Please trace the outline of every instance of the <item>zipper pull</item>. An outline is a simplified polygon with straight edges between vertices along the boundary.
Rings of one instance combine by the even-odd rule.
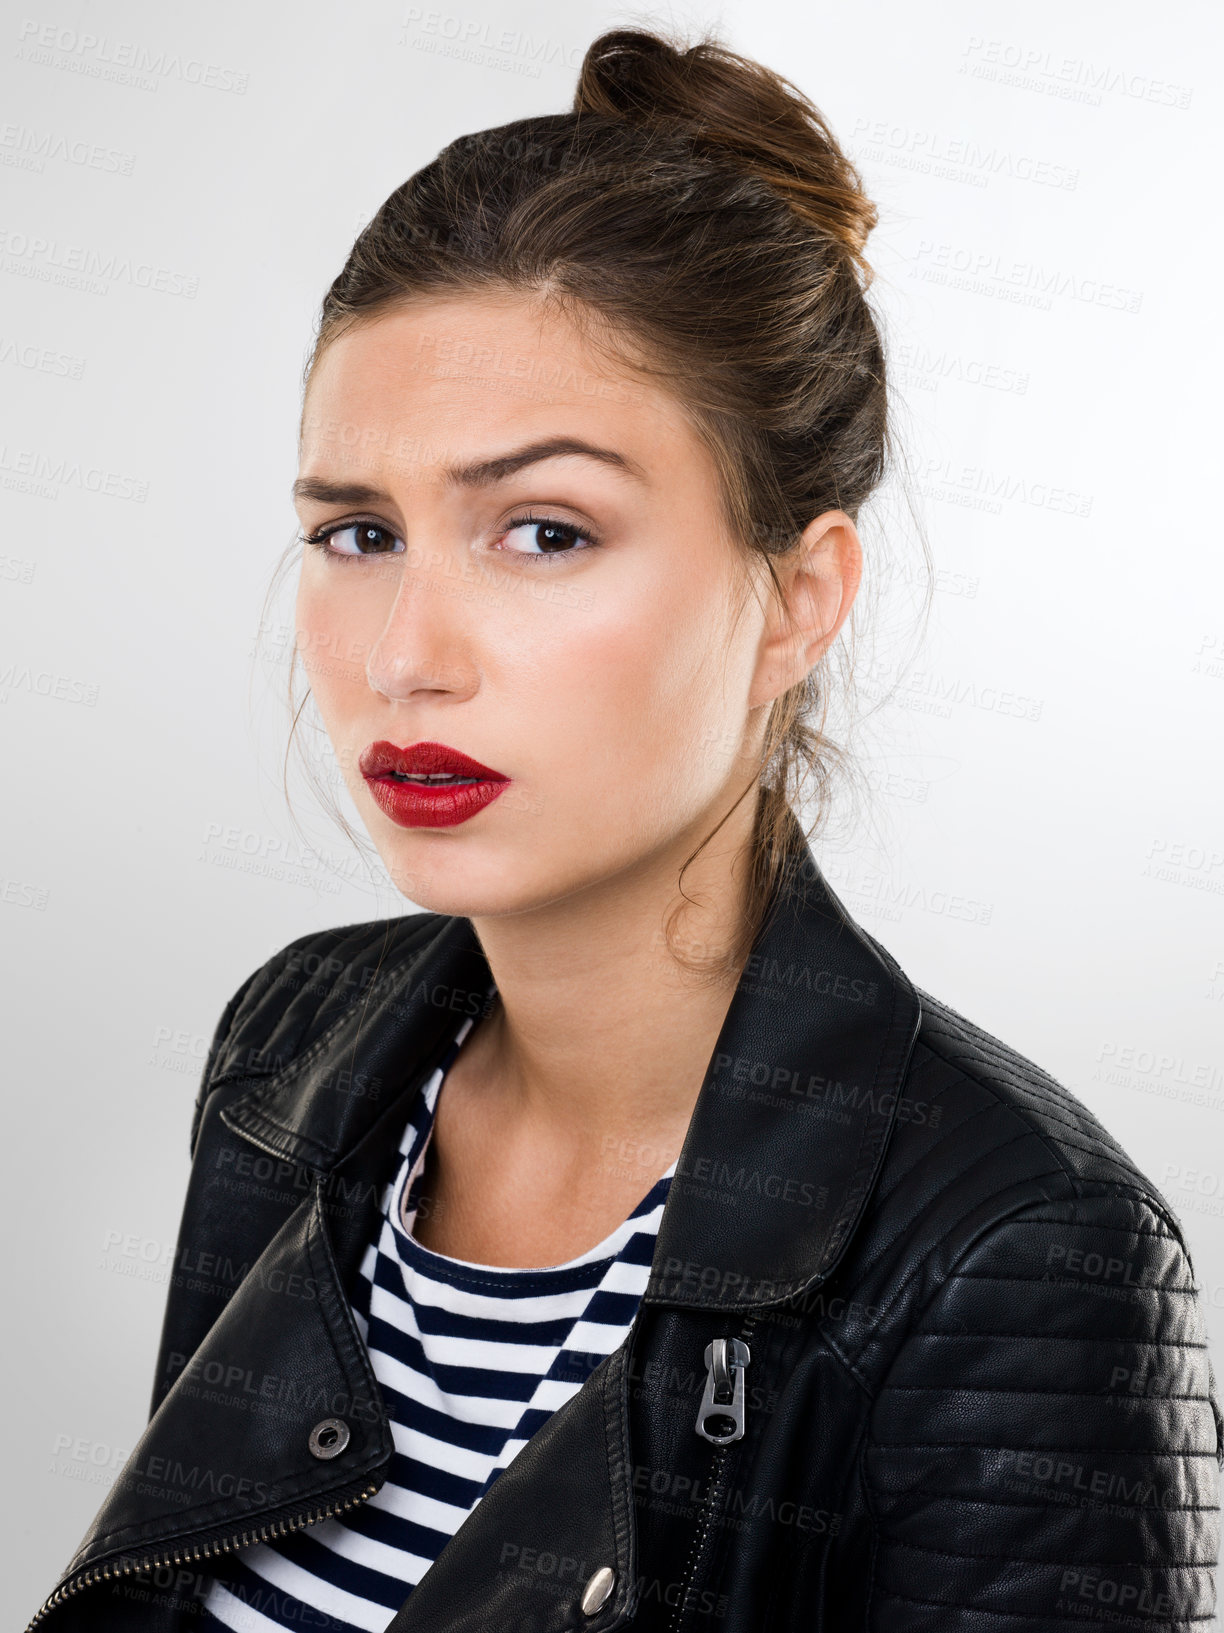
[[[706,1346],[704,1357],[707,1370],[703,1396],[696,1423],[697,1433],[718,1447],[729,1444],[744,1436],[745,1370],[750,1358],[749,1346],[742,1339],[722,1337],[714,1340]]]

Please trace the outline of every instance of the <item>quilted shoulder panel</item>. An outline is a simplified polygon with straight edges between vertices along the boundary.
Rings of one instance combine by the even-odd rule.
[[[1083,1179],[1132,1183],[1139,1191],[1155,1195],[1151,1183],[1093,1112],[1061,1083],[1030,1059],[929,994],[918,989],[924,1009],[920,1040],[945,1067],[959,1072],[1006,1105],[1044,1141],[1068,1174]]]
[[[281,948],[248,976],[230,999],[216,1027],[201,1081],[192,1133],[193,1148],[204,1102],[211,1089],[225,1079],[274,1074],[311,1045],[386,969],[411,957],[443,922],[442,914],[417,913],[307,932]]]
[[[923,1014],[885,1160],[869,1209],[838,1273],[839,1319],[826,1325],[827,1340],[867,1392],[873,1395],[922,1308],[939,1292],[951,1268],[974,1242],[1025,1208],[1095,1196],[1095,1206],[1136,1206],[1154,1213],[1190,1263],[1181,1227],[1157,1188],[1098,1119],[1070,1090],[1025,1056],[920,989]]]
[[[946,1271],[875,1392],[864,1471],[875,1539],[870,1632],[994,1633],[1004,1625],[1054,1630],[1086,1617],[1173,1633],[1212,1621],[1217,1556],[1220,1431],[1202,1317],[1188,1257],[1163,1217],[1138,1198],[1100,1192],[1029,1205],[989,1229]]]

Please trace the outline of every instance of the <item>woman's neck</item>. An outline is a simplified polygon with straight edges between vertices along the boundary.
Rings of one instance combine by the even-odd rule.
[[[503,1110],[550,1132],[561,1143],[610,1152],[627,1139],[682,1138],[735,988],[738,972],[711,980],[678,966],[666,946],[664,928],[669,913],[680,901],[676,877],[696,842],[685,836],[683,843],[643,868],[542,911],[473,921],[497,985],[500,1001],[467,1044],[468,1067],[500,1101]],[[745,800],[684,873],[685,905],[675,924],[674,941],[682,951],[706,958],[736,942],[746,909],[752,808]]]

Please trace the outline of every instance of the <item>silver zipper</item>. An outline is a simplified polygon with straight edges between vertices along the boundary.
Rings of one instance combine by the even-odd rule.
[[[196,1562],[272,1540],[345,1512],[372,1497],[380,1488],[376,1483],[340,1503],[290,1516],[235,1536],[185,1544],[180,1550],[139,1557],[129,1556],[90,1568],[65,1582],[53,1592],[29,1623],[25,1633],[30,1633],[51,1611],[86,1587],[140,1571]]]
[[[745,1371],[750,1359],[750,1349],[743,1340],[733,1337],[722,1337],[712,1341],[705,1349],[706,1382],[696,1422],[697,1433],[717,1446],[724,1446],[743,1437],[744,1429]]]
[[[713,1340],[704,1350],[706,1376],[695,1428],[697,1434],[715,1446],[706,1482],[702,1510],[682,1587],[667,1633],[680,1633],[687,1621],[690,1593],[707,1554],[714,1517],[722,1498],[730,1446],[745,1435],[745,1373],[751,1357],[748,1341],[759,1317],[750,1315],[741,1337],[727,1336]]]

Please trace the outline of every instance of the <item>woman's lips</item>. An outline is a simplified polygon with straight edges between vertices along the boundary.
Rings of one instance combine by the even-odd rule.
[[[376,803],[391,820],[404,827],[443,827],[461,824],[496,799],[512,780],[458,750],[437,742],[421,742],[403,748],[381,739],[368,747],[361,755],[359,766]]]

